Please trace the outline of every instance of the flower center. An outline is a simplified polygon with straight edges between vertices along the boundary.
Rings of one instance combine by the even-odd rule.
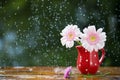
[[[75,34],[74,32],[70,31],[67,35],[67,40],[72,41],[74,40]]]
[[[69,33],[71,34],[68,35],[70,40],[71,39],[73,38],[73,34]]]
[[[91,36],[90,39],[90,41],[94,42],[96,39],[96,37],[95,36]]]
[[[87,41],[90,45],[94,45],[98,43],[100,40],[100,38],[98,34],[96,33],[91,33],[89,36],[88,34]]]

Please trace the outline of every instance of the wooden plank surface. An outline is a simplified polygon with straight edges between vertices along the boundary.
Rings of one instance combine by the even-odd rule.
[[[0,70],[0,80],[64,80],[63,75],[65,68],[66,67],[1,67]],[[74,66],[72,69],[72,73],[71,78],[67,79],[70,80],[120,80],[120,67],[100,67],[98,73],[102,73],[103,75],[107,73],[110,73],[104,76],[101,76],[97,75],[99,76],[94,75],[87,77],[89,76],[81,75],[80,73]]]

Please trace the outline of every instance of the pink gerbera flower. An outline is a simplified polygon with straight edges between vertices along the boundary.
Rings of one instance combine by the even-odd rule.
[[[66,45],[66,48],[70,48],[74,46],[74,41],[79,41],[79,38],[81,34],[80,30],[77,25],[69,25],[65,27],[60,34],[62,35],[62,38],[60,39],[63,46]]]
[[[106,33],[101,31],[104,29],[100,28],[96,31],[96,29],[94,25],[92,26],[88,26],[88,28],[86,28],[82,31],[85,33],[81,35],[81,42],[83,47],[89,51],[92,52],[93,50],[98,51],[98,50],[103,48],[105,45],[106,37]]]

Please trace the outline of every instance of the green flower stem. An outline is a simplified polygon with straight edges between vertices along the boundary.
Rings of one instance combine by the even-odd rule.
[[[102,77],[106,76],[110,74],[110,72],[106,72],[108,73],[102,73],[93,75],[91,74],[83,75],[85,74],[72,74],[71,72],[70,76],[73,76],[78,75],[84,78],[88,78],[97,77]]]
[[[85,75],[80,75],[87,78],[96,77],[103,77],[110,74],[110,72],[108,72],[104,74],[103,73],[94,75],[89,74]]]
[[[83,44],[79,41],[75,41],[80,45],[81,45]]]

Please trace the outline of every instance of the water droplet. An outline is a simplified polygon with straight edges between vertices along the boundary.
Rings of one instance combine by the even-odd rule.
[[[18,10],[21,8],[18,6],[17,9]]]

